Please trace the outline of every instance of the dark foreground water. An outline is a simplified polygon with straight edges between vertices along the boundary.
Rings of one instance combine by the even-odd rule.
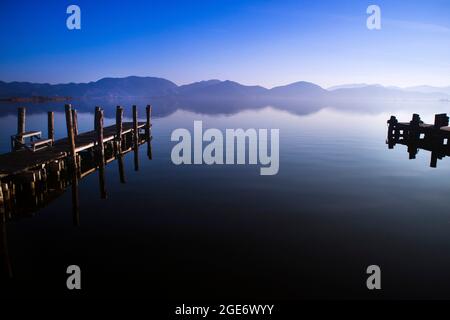
[[[107,199],[100,199],[97,172],[80,181],[80,226],[73,226],[71,195],[70,190],[32,216],[8,222],[6,226],[7,245],[13,276],[9,279],[2,278],[1,290],[4,295],[17,297],[70,296],[154,297],[173,300],[249,298],[286,299],[309,298],[450,298],[450,158],[439,161],[437,169],[429,168],[429,152],[419,152],[416,160],[409,160],[404,145],[389,151],[386,145],[386,121],[392,113],[402,120],[408,121],[415,110],[428,122],[433,122],[433,113],[449,111],[449,103],[432,105],[391,105],[367,110],[328,108],[295,113],[270,107],[234,111],[230,114],[176,110],[162,113],[153,119],[153,160],[148,160],[145,150],[140,152],[140,171],[134,171],[133,152],[125,156],[126,184],[119,184],[118,164],[114,161],[106,167]],[[259,176],[259,166],[174,166],[170,158],[171,147],[170,134],[175,127],[193,129],[193,120],[202,120],[205,128],[280,128],[280,170],[277,176]],[[9,152],[9,137],[16,129],[15,112],[0,115],[0,151]],[[82,291],[70,293],[66,288],[66,267],[72,264],[80,265],[82,272]],[[382,273],[382,291],[370,293],[366,288],[366,267],[373,264],[380,265]],[[27,118],[27,128],[46,130],[46,115],[40,111],[52,108],[38,106]],[[93,114],[80,112],[80,131],[91,130]],[[65,125],[62,112],[56,116],[58,137],[64,136]],[[113,111],[108,114],[107,124],[114,124]],[[14,110],[16,106],[3,109]]]

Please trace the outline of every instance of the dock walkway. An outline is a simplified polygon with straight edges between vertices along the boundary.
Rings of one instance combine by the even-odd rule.
[[[0,155],[0,178],[21,173],[28,170],[37,168],[51,162],[63,159],[69,156],[70,152],[70,147],[69,140],[67,137],[54,142],[53,146],[34,152],[28,149],[24,149]],[[90,132],[81,133],[75,137],[75,149],[76,153],[93,148],[97,143],[97,135],[96,131],[88,131]],[[104,143],[111,141],[117,138],[116,124],[103,128],[103,139]],[[122,125],[122,136],[133,131],[133,122],[124,122]],[[140,129],[146,126],[146,122],[139,122],[137,127]]]

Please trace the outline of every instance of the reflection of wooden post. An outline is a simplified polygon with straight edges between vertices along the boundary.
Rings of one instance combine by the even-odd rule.
[[[5,273],[8,279],[13,277],[11,262],[9,255],[8,249],[6,229],[6,216],[1,214],[0,219],[0,259],[3,260],[2,263],[2,277]]]
[[[101,199],[106,199],[107,197],[106,187],[105,180],[105,166],[100,164],[99,169],[99,182]]]
[[[150,161],[151,159],[152,161],[152,150],[151,141],[152,137],[150,136],[148,136],[146,137],[147,141],[147,155]]]
[[[66,122],[68,137],[68,141],[70,149],[69,148],[70,155],[73,161],[74,168],[76,169],[77,167],[76,155],[75,142],[73,129],[72,110],[71,112],[72,109],[70,104],[66,104],[65,107]]]
[[[74,226],[80,226],[79,202],[79,193],[78,180],[78,176],[75,171],[72,174],[72,206],[73,222]]]
[[[119,106],[117,106],[116,113],[116,132],[117,148],[117,152],[120,153],[121,153],[122,132],[123,122],[123,108]]]
[[[74,109],[72,109],[72,118],[73,124],[74,136],[76,137],[78,134],[78,126],[77,115],[77,111]]]
[[[55,139],[54,134],[54,112],[48,112],[48,139],[51,139],[53,144]]]
[[[118,159],[119,174],[120,178],[120,182],[124,184],[125,182],[126,184],[125,174],[124,165],[123,156],[120,152],[118,155],[117,161]]]

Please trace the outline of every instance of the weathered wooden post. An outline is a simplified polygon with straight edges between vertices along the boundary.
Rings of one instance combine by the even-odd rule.
[[[70,104],[66,104],[65,107],[66,123],[68,136],[68,140],[70,149],[69,148],[71,158],[73,162],[74,169],[77,169],[78,163],[77,164],[76,154],[76,150],[74,134],[73,127],[72,112],[72,108]]]
[[[97,146],[99,170],[99,180],[100,194],[102,199],[106,199],[107,195],[106,191],[105,176],[105,154],[104,147],[103,124],[104,126],[103,117],[103,111],[100,107],[96,107],[96,124],[97,142]]]
[[[26,112],[26,108],[24,107],[19,107],[18,110],[18,121],[17,134],[19,135],[24,133],[25,131]]]
[[[52,111],[48,112],[48,139],[51,139],[53,144],[55,139],[54,132],[54,112],[50,112]]]
[[[98,112],[99,112],[101,108],[98,106],[95,107],[94,118],[94,130],[97,131],[97,125],[98,121],[97,116],[98,118]]]
[[[103,110],[99,108],[98,111],[96,108],[96,118],[97,122],[96,123],[97,144],[98,150],[99,162],[103,167],[104,165],[104,152],[103,123]]]
[[[139,158],[138,153],[139,143],[138,138],[139,140],[138,123],[138,119],[137,106],[133,104],[133,135],[134,155],[134,163],[135,171],[139,171]]]
[[[387,136],[388,142],[389,149],[393,149],[397,141],[399,135],[399,131],[397,128],[398,121],[395,116],[391,116],[389,120],[387,121],[388,125],[388,138]]]
[[[147,155],[150,160],[152,159],[151,137],[151,112],[152,108],[151,105],[147,105],[146,110],[146,133],[147,151]]]
[[[19,107],[18,110],[18,118],[17,131],[17,135],[22,135],[25,131],[26,112],[26,108],[24,107]],[[19,141],[22,145],[24,143],[24,139],[21,136]],[[17,150],[17,145],[16,148]]]
[[[133,133],[134,141],[136,142],[138,138],[138,117],[137,106],[135,105],[133,105]]]
[[[3,190],[2,185],[0,180],[0,216],[1,214],[0,219],[2,219],[5,214],[4,202]]]
[[[146,108],[146,131],[147,135],[150,135],[151,125],[151,105],[147,105]]]
[[[116,111],[116,139],[117,153],[121,153],[122,136],[123,126],[123,109],[121,106],[117,106]]]
[[[77,115],[77,111],[74,109],[72,109],[72,114],[73,128],[75,137],[77,136],[79,132],[78,131],[78,126]]]

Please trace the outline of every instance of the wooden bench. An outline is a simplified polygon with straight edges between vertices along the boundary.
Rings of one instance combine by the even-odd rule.
[[[42,149],[53,144],[52,139],[41,139],[41,135],[42,135],[41,131],[31,131],[11,136],[11,147],[13,151],[19,148],[26,148],[34,152]],[[30,139],[30,143],[28,145],[25,141],[26,139]]]
[[[31,142],[30,147],[29,149],[33,151],[34,152],[43,149],[47,147],[52,146],[53,143],[52,139],[42,139],[44,140],[40,140],[33,142]],[[27,148],[29,147],[27,146],[26,146]]]

